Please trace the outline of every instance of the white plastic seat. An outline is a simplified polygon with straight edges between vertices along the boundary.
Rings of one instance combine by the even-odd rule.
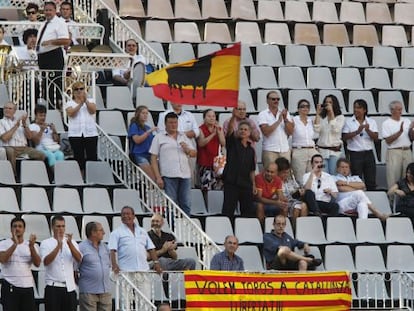
[[[379,113],[384,114],[388,114],[390,113],[389,106],[390,102],[396,100],[402,102],[400,103],[405,103],[401,92],[399,91],[381,91],[379,92],[378,93],[378,109]],[[405,109],[405,105],[403,104],[402,109],[403,107],[403,114],[407,113],[406,112]]]
[[[109,242],[109,238],[111,230],[107,219],[105,216],[90,215],[86,215],[82,217],[81,235],[82,239],[83,240],[87,239],[85,230],[86,226],[89,222],[99,222],[102,226],[105,233],[105,234],[102,241],[106,243]]]
[[[338,23],[338,17],[336,8],[334,3],[325,1],[314,1],[313,3],[312,16],[312,20],[317,22],[332,23]]]
[[[403,47],[408,46],[407,34],[403,26],[399,25],[384,25],[382,28],[382,45],[388,45],[392,46]]]
[[[0,160],[0,184],[7,185],[17,185],[15,177],[11,164],[8,160]]]
[[[366,89],[382,89],[387,90],[392,88],[387,69],[381,68],[366,68],[364,72],[365,77],[364,81],[364,85]]]
[[[147,16],[152,18],[156,18],[164,20],[167,19],[173,19],[174,17],[173,8],[172,10],[171,2],[168,0],[152,0],[147,2]]]
[[[56,162],[54,171],[55,179],[55,184],[58,185],[82,186],[85,185],[82,176],[78,162],[74,160],[68,160],[64,161],[60,161]]]
[[[199,261],[199,258],[196,251],[194,247],[178,246],[177,250],[176,248],[177,257],[178,259],[191,258],[195,260],[196,264],[196,270],[202,270],[201,265]]]
[[[342,51],[342,63],[344,67],[355,67],[364,68],[369,67],[369,63],[368,60],[367,55],[364,48],[360,47],[344,47]]]
[[[83,209],[85,213],[112,214],[114,213],[111,202],[108,192],[106,188],[83,188]]]
[[[315,61],[314,61],[316,66],[338,67],[342,66],[338,48],[336,46],[320,45],[315,47]]]
[[[241,66],[252,66],[255,64],[253,58],[251,50],[249,44],[243,44],[242,42],[241,47],[241,57],[240,62]]]
[[[253,99],[250,90],[246,88],[243,88],[239,90],[239,100],[240,100],[244,101],[246,105],[246,109],[247,113],[251,113],[256,112],[256,110],[254,106]]]
[[[244,243],[248,243],[263,244],[263,232],[259,220],[256,218],[235,218],[235,234],[238,239],[240,244]]]
[[[238,22],[236,23],[235,32],[235,41],[237,42],[241,42],[247,44],[261,44],[262,40],[259,28],[257,22]]]
[[[397,24],[401,24],[412,25],[414,20],[414,3],[395,3],[394,8],[394,22]]]
[[[29,212],[40,213],[44,214],[45,213],[52,213],[50,206],[49,200],[45,189],[38,187],[23,187],[21,191],[21,208],[22,212],[28,213]]]
[[[257,14],[257,19],[259,20],[280,21],[284,21],[284,16],[283,11],[281,5],[282,4],[278,1],[259,0],[257,3],[258,3]]]
[[[176,0],[175,3],[175,18],[182,18],[192,20],[198,20],[202,19],[201,14],[200,8],[197,0]]]
[[[304,99],[308,100],[310,104],[310,108],[309,113],[312,114],[316,114],[315,104],[314,103],[314,99],[312,93],[309,89],[304,89],[306,90],[289,90],[288,93],[288,111],[292,113],[292,112],[297,111],[297,105],[299,101],[300,100]]]
[[[380,46],[376,46],[378,47],[373,47],[373,50],[372,63],[374,67],[395,68],[396,68],[400,67],[396,52],[394,47]]]
[[[412,91],[410,92],[409,93],[409,98],[408,107],[408,111],[411,115],[412,114],[414,113],[414,92]]]
[[[152,88],[140,87],[142,88],[137,88],[136,105],[137,107],[141,105],[143,105],[147,106],[150,111],[164,111],[165,109],[162,99],[157,97],[153,94]]]
[[[294,29],[294,43],[296,44],[313,45],[320,45],[321,43],[321,39],[319,33],[319,31],[317,25],[313,24],[301,23],[296,23]]]
[[[276,88],[278,87],[274,72],[273,67],[267,66],[252,66],[250,69],[250,84],[251,88]]]
[[[387,3],[367,2],[366,5],[366,19],[367,23],[391,24],[393,22],[391,16],[390,10]]]
[[[207,192],[207,197],[208,213],[212,215],[219,214],[223,213],[222,212],[222,207],[224,199],[224,195],[223,191],[219,190],[211,190]]]
[[[72,216],[64,215],[66,216],[63,216],[65,220],[65,232],[68,233],[72,234],[72,239],[78,242],[79,242],[82,240],[80,234],[78,226],[75,218]],[[109,235],[110,232],[104,232]]]
[[[191,189],[190,193],[191,199],[191,214],[194,215],[206,215],[208,214],[205,203],[203,195],[200,189]]]
[[[359,70],[356,68],[336,68],[336,87],[339,89],[352,89],[357,90],[364,89],[363,86],[361,76]]]
[[[174,41],[177,42],[190,42],[197,43],[202,41],[200,36],[200,32],[196,23],[194,22],[175,22],[174,25]]]
[[[287,45],[285,49],[285,62],[286,66],[295,66],[306,67],[311,66],[313,65],[311,59],[309,51],[307,46],[303,45]]]
[[[166,43],[174,41],[172,39],[171,31],[167,20],[148,20],[146,21],[145,30],[145,41],[164,42]],[[150,4],[153,1],[149,1]]]
[[[365,13],[363,8],[362,3],[356,2],[341,2],[340,13],[339,20],[342,22],[348,22],[356,24],[362,24],[366,23]]]
[[[347,245],[327,245],[325,249],[325,269],[328,271],[336,271],[341,270],[355,271],[355,266],[353,258],[350,247]]]
[[[410,218],[401,217],[395,218],[392,217],[387,219],[386,224],[386,240],[390,243],[395,243],[414,244],[414,232],[412,224]]]
[[[205,19],[213,18],[220,19],[228,19],[229,17],[224,0],[210,0],[208,1],[202,1],[202,17]]]
[[[106,105],[107,109],[111,109],[124,110],[129,111],[134,109],[132,102],[132,96],[130,90],[127,86],[108,86],[107,89],[107,98]]]
[[[23,214],[22,217],[25,221],[26,225],[25,232],[25,239],[29,239],[30,235],[31,234],[35,234],[38,242],[42,241],[50,237],[51,233],[50,229],[46,216],[42,215]]]
[[[24,184],[29,185],[50,186],[49,178],[44,161],[26,160],[21,162],[21,183]]]
[[[169,62],[172,63],[178,63],[190,60],[195,58],[195,56],[193,48],[191,44],[189,43],[170,43],[169,46]]]
[[[354,227],[351,218],[345,217],[327,217],[327,231],[326,229],[327,240],[331,243],[336,243],[336,242],[348,244],[354,244],[358,243],[356,237]]]
[[[285,4],[285,20],[287,21],[306,22],[310,22],[311,20],[309,10],[306,2],[294,1],[286,1]]]
[[[307,217],[301,217],[297,218],[296,223],[296,239],[312,244],[319,245],[329,243],[326,239],[321,219],[320,217],[311,216]]]
[[[287,23],[275,23],[269,22],[265,24],[264,43],[269,43],[281,45],[287,45],[292,43],[291,37]]]
[[[325,24],[323,27],[323,42],[325,45],[342,46],[346,46],[350,45],[350,42],[348,33],[346,28],[344,24]]]
[[[157,54],[164,60],[166,60],[165,52],[161,42],[147,42],[147,43],[155,52]]]
[[[374,25],[354,25],[353,30],[353,45],[365,46],[372,47],[379,46],[379,40],[378,36],[377,31]]]
[[[323,67],[309,67],[307,70],[307,87],[311,89],[331,89],[335,88],[334,82],[332,76],[332,74],[329,68]]]
[[[366,271],[373,272],[381,272],[386,271],[384,260],[379,246],[375,245],[376,246],[356,246],[355,251],[355,262],[356,270],[362,272]]]
[[[66,212],[73,214],[83,214],[82,206],[78,190],[74,188],[63,188],[55,187],[53,191],[53,212],[58,213]]]
[[[398,270],[403,271],[414,272],[414,253],[411,245],[387,245],[387,257],[386,262],[387,270]]]
[[[119,15],[123,17],[145,17],[145,13],[143,5],[141,1],[139,0],[124,0],[119,2]]]
[[[284,66],[284,64],[279,47],[277,46],[279,45],[274,45],[268,44],[270,45],[258,45],[256,48],[256,65],[262,65],[275,67]],[[272,1],[267,1],[267,0],[264,2],[274,2]]]
[[[140,215],[144,214],[148,214],[143,209],[141,205],[138,191],[131,189],[116,188],[113,192],[113,208],[114,212],[121,212],[122,208],[125,206],[129,206],[133,208],[136,214]]]
[[[252,20],[256,20],[256,14],[255,7],[253,1],[254,0],[232,0],[231,3],[230,15],[232,19]]]
[[[380,220],[376,218],[369,218],[367,219],[357,219],[356,226],[356,233],[357,241],[361,243],[373,243],[377,244],[386,243],[384,232],[381,225]]]
[[[250,84],[247,75],[246,71],[243,66],[240,68],[239,81],[239,89],[250,89]]]
[[[401,49],[401,66],[407,68],[413,68],[414,66],[414,47],[405,47]]]
[[[208,236],[216,243],[219,244],[224,244],[224,241],[227,235],[234,235],[233,229],[230,222],[229,218],[225,216],[207,216],[205,222],[205,231]]]
[[[244,267],[246,271],[252,271],[257,272],[264,271],[263,261],[261,255],[257,246],[253,245],[240,245],[236,253],[239,256],[243,259]]]
[[[232,42],[232,41],[229,28],[227,24],[228,23],[223,23],[207,22],[206,24],[205,22],[204,35],[204,41],[207,42],[228,43]],[[203,1],[204,4],[207,1]]]
[[[45,122],[49,124],[52,123],[55,125],[56,129],[56,130],[59,134],[65,132],[64,126],[63,124],[62,115],[60,111],[56,109],[57,110],[51,110],[53,109],[49,110],[48,109]]]
[[[4,83],[0,83],[0,108],[3,108],[6,103],[10,102],[10,98],[8,92],[8,90],[5,84]]]
[[[278,70],[279,84],[280,88],[302,89],[306,89],[306,85],[303,74],[302,69],[299,67],[295,67],[291,66],[293,67],[280,67]]]
[[[16,195],[15,190],[15,189],[7,187],[0,187],[0,197],[2,202],[0,208],[0,212],[19,213],[20,211],[19,206]],[[1,215],[2,217],[5,215]]]
[[[355,90],[357,91],[350,91],[348,95],[348,102],[349,112],[353,111],[353,105],[356,99],[362,99],[367,102],[368,114],[376,114],[377,112],[377,108],[376,108],[374,99],[373,95],[371,91],[361,91]]]
[[[11,236],[10,227],[11,220],[16,217],[15,216],[14,214],[2,214],[0,218],[0,240],[1,240],[12,237]]]
[[[105,132],[110,135],[121,136],[127,136],[127,130],[125,126],[125,122],[121,111],[100,111],[99,114],[99,120],[98,124],[102,127]]]
[[[86,161],[86,168],[85,175],[86,183],[90,185],[95,185],[93,184],[102,185],[115,186],[116,184],[113,175],[112,170],[108,162],[100,161]]]
[[[393,89],[411,90],[409,91],[414,90],[414,85],[413,87],[412,81],[414,81],[414,69],[394,69],[393,72]]]
[[[217,51],[221,50],[221,48],[220,44],[216,43],[199,43],[198,46],[197,51],[198,49],[198,53],[197,55],[199,58],[206,55],[211,54]]]
[[[382,191],[365,191],[365,193],[375,207],[381,212],[385,214],[390,214],[391,212],[391,206],[387,196],[386,192]]]

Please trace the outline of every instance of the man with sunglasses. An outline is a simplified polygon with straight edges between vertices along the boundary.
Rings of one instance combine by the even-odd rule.
[[[293,134],[294,125],[291,117],[289,113],[286,109],[279,109],[280,94],[275,91],[269,91],[266,96],[268,107],[266,110],[260,112],[258,116],[258,124],[263,135],[262,162],[265,167],[270,163],[274,162],[278,157],[284,157],[290,160],[290,150],[288,141],[288,137]]]
[[[317,206],[316,210],[311,211],[317,215],[321,215],[321,212],[328,214],[328,216],[337,216],[338,214],[339,206],[335,201],[338,194],[337,186],[334,178],[329,174],[323,171],[324,166],[323,157],[319,154],[315,154],[311,159],[312,170],[303,176],[303,184],[305,190],[312,190],[315,195]]]
[[[36,3],[30,2],[27,5],[25,10],[28,21],[33,22],[38,22],[38,15],[39,7]]]

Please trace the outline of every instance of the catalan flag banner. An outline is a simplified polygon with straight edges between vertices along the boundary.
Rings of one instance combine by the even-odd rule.
[[[286,273],[269,274],[259,273],[229,272],[215,271],[185,271],[186,311],[212,311],[271,310],[277,311],[294,310],[314,311],[329,310],[333,311],[350,310],[352,299],[349,274],[344,272]]]
[[[240,65],[240,56],[241,46],[239,42],[232,46],[218,51],[200,58],[177,64],[166,67],[152,73],[147,76],[147,82],[153,89],[155,96],[168,100],[174,103],[228,107],[237,107],[239,83]]]

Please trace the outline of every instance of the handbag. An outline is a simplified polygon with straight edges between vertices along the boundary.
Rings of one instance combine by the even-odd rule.
[[[55,152],[59,150],[60,150],[61,147],[60,144],[56,143],[51,143],[49,144],[43,144],[43,146],[46,150],[51,152]]]
[[[216,176],[219,177],[223,174],[224,168],[226,164],[226,157],[223,153],[222,155],[221,145],[219,143],[218,154],[213,160],[213,170]]]

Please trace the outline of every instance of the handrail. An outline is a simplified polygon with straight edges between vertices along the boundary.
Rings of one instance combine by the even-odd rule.
[[[133,276],[133,272],[127,273],[120,272],[118,275],[116,280],[117,288],[115,300],[115,310],[132,311],[132,310],[155,311],[156,307],[149,298],[144,295],[130,279],[127,275]],[[130,302],[133,301],[133,303]]]

